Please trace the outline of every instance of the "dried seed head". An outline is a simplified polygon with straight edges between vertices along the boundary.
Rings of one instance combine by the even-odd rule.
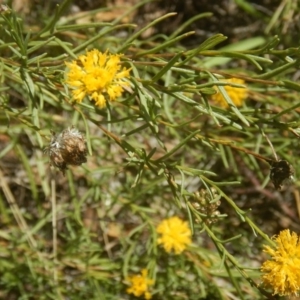
[[[283,184],[288,181],[293,180],[294,170],[292,166],[285,160],[278,160],[280,161],[276,161],[271,164],[270,174],[270,178],[274,185],[276,189],[280,190],[281,189]]]
[[[44,152],[48,154],[50,159],[50,164],[60,169],[64,175],[66,168],[67,170],[67,165],[74,165],[78,166],[86,162],[87,151],[85,139],[82,133],[81,133],[73,126],[69,128],[64,130],[59,134],[52,133],[52,137],[49,146],[45,148]]]

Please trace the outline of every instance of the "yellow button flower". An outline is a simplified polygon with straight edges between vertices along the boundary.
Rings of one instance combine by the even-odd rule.
[[[73,89],[72,91],[73,99],[78,102],[81,102],[85,96],[88,96],[90,100],[94,100],[96,105],[101,108],[105,107],[108,100],[110,101],[114,101],[123,94],[124,88],[129,86],[129,82],[125,80],[130,76],[130,69],[126,69],[125,67],[121,70],[120,58],[121,54],[115,54],[102,53],[95,49],[86,53],[86,55],[80,55],[77,60],[70,62],[66,62],[68,69],[66,76],[66,83]]]
[[[281,233],[273,238],[276,244],[275,250],[269,246],[264,246],[264,252],[268,253],[272,258],[263,263],[261,268],[262,276],[262,280],[265,286],[273,289],[273,294],[278,294],[284,296],[289,296],[293,295],[297,296],[300,288],[300,237],[294,232],[290,233],[289,229],[279,232]]]
[[[234,87],[227,85],[229,86],[224,86],[225,90],[232,101],[237,107],[242,106],[244,102],[248,95],[248,92],[246,88],[242,88]],[[225,100],[223,96],[216,86],[217,93],[213,95],[212,96],[212,100],[217,103],[222,107],[227,108],[228,104]],[[231,84],[231,83],[238,84],[245,84],[244,80],[235,78],[230,78],[232,79],[220,80],[220,82],[228,83]]]
[[[131,286],[125,291],[129,294],[133,294],[134,296],[139,297],[144,295],[144,298],[148,300],[152,298],[151,294],[149,291],[149,286],[153,285],[154,281],[153,280],[148,278],[148,271],[144,268],[139,275],[133,275],[126,278],[126,282],[127,280]]]
[[[188,223],[182,220],[176,216],[163,220],[157,227],[156,231],[162,236],[157,240],[158,244],[162,244],[166,252],[170,253],[173,249],[176,254],[180,254],[181,252],[185,250],[188,245],[191,244],[191,231],[189,227],[188,228]]]

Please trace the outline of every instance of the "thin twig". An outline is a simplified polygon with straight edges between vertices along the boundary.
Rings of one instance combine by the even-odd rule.
[[[276,161],[278,161],[278,157],[272,143],[271,142],[268,137],[265,133],[262,133],[263,135],[266,139],[272,151]]]
[[[3,190],[5,196],[18,225],[21,230],[25,235],[31,247],[35,250],[37,249],[37,244],[33,237],[32,236],[31,232],[19,208],[14,196],[13,195],[1,170],[0,171],[0,184]]]
[[[55,283],[57,283],[57,268],[56,270],[57,262],[57,235],[56,216],[56,186],[55,179],[53,178],[51,178],[51,194],[52,214],[52,221],[53,241],[53,262],[54,266],[53,271],[53,278]]]

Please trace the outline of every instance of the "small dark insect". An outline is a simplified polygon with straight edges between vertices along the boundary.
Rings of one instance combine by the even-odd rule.
[[[52,131],[52,137],[49,146],[44,149],[44,152],[49,155],[51,165],[55,166],[61,170],[64,175],[68,165],[74,165],[78,166],[86,162],[87,151],[85,139],[83,134],[79,132],[74,126],[64,130],[60,134],[56,134]]]
[[[278,160],[280,161],[275,161],[271,163],[270,176],[270,178],[274,185],[276,189],[280,190],[281,189],[283,184],[287,181],[293,179],[294,171],[293,167],[285,160]]]

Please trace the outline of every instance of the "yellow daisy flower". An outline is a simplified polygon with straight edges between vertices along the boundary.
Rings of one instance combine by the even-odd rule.
[[[300,288],[300,243],[299,236],[294,232],[290,233],[288,229],[280,232],[279,235],[273,238],[276,244],[275,250],[269,246],[264,246],[264,252],[268,253],[272,258],[264,262],[261,268],[263,285],[274,290],[273,294],[278,294],[284,296],[298,295],[298,292]]]
[[[164,220],[157,226],[156,231],[162,236],[157,240],[158,244],[162,244],[166,252],[170,253],[173,249],[176,254],[180,254],[181,252],[185,250],[188,245],[191,244],[191,231],[189,227],[188,228],[188,223],[182,220],[176,216]]]
[[[125,80],[130,76],[130,69],[126,69],[125,67],[121,70],[120,58],[122,54],[113,54],[103,53],[95,49],[86,53],[86,55],[80,55],[78,59],[71,62],[66,62],[68,69],[66,76],[66,83],[73,89],[72,91],[73,99],[80,103],[87,94],[90,100],[94,100],[96,105],[101,108],[105,108],[107,100],[114,101],[123,94],[124,88],[129,86],[129,82]]]
[[[148,278],[148,271],[144,268],[139,275],[133,275],[126,278],[126,282],[127,280],[131,286],[125,291],[129,294],[132,294],[137,297],[144,295],[144,299],[148,299],[147,300],[152,298],[152,296],[148,289],[149,289],[149,286],[153,285],[154,281],[153,280]]]
[[[232,101],[237,107],[242,106],[244,102],[248,95],[248,92],[246,88],[242,88],[234,87],[228,85],[223,87]],[[217,93],[213,95],[212,96],[212,100],[217,103],[221,106],[227,109],[228,105],[223,96],[217,87],[216,86],[217,92]],[[244,80],[236,78],[232,78],[230,79],[222,80],[219,82],[229,83],[229,84],[233,83],[238,84],[245,84]]]

